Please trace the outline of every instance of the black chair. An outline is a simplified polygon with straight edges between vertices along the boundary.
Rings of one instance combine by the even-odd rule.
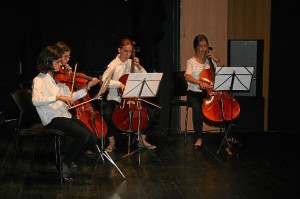
[[[187,96],[187,83],[184,76],[185,72],[186,71],[179,71],[177,72],[172,72],[172,76],[171,77],[172,81],[171,94],[171,99],[169,117],[169,134],[171,130],[172,114],[172,110],[174,106],[180,107],[184,107],[186,108],[185,123],[185,144],[186,142],[187,132],[188,112],[188,111],[190,107],[187,101],[187,100],[180,99],[182,98],[180,97]]]
[[[56,165],[59,169],[60,181],[61,186],[63,179],[61,170],[61,145],[60,141],[64,134],[63,132],[55,129],[48,129],[44,128],[42,124],[35,108],[32,102],[32,91],[29,89],[21,89],[11,92],[11,95],[18,108],[20,112],[17,125],[15,145],[13,161],[13,179],[15,179],[15,175],[16,163],[20,145],[21,138],[30,137],[28,138],[33,138],[33,143],[31,165],[33,167],[35,156],[37,142],[37,138],[42,137],[54,137],[54,146]]]
[[[24,81],[19,84],[21,89],[32,89],[32,86],[33,82],[31,81]]]

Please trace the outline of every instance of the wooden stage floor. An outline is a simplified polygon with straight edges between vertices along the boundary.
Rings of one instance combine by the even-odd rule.
[[[14,139],[13,132],[4,125],[1,129],[0,138],[0,155],[1,159],[0,170],[1,181],[0,198],[5,199],[24,198],[28,199],[39,198],[55,198],[59,199],[68,198],[90,199],[94,198],[129,199],[234,199],[299,198],[300,193],[299,162],[299,140],[300,136],[296,133],[287,133],[283,132],[273,133],[251,133],[237,134],[240,144],[233,146],[234,156],[228,156],[223,146],[218,154],[217,151],[221,143],[222,135],[217,133],[206,133],[203,150],[196,150],[192,149],[193,141],[192,134],[188,134],[185,145],[183,133],[175,133],[169,134],[164,131],[156,130],[149,136],[150,142],[157,145],[157,149],[149,151],[145,149],[138,150],[134,144],[128,152],[128,135],[120,134],[117,138],[117,149],[108,155],[117,166],[115,166],[103,156],[104,162],[100,159],[95,171],[91,170],[95,167],[97,161],[90,157],[80,157],[80,171],[75,168],[71,170],[77,181],[59,186],[58,174],[54,162],[54,156],[51,146],[44,147],[41,140],[38,150],[34,169],[31,168],[30,154],[30,140],[25,140],[23,144],[23,150],[18,159],[16,169],[16,178],[13,182],[11,173],[14,145]],[[119,168],[126,178],[122,176],[117,167]]]

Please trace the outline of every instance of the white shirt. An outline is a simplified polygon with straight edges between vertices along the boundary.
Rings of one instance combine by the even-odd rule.
[[[186,68],[185,74],[189,74],[194,78],[198,80],[200,79],[200,75],[203,70],[205,69],[209,69],[210,67],[208,59],[207,58],[204,64],[199,63],[195,58],[196,57],[193,57],[188,60],[187,59]],[[195,84],[188,82],[187,81],[188,85],[188,90],[190,90],[196,92],[202,92],[199,85],[197,84]],[[216,68],[216,63],[212,60],[213,63]]]
[[[32,100],[33,104],[36,108],[39,115],[44,126],[50,123],[52,119],[58,117],[62,117],[71,118],[72,114],[68,110],[67,104],[62,101],[56,100],[56,96],[61,95],[70,96],[71,94],[69,87],[64,83],[56,83],[52,76],[48,74],[43,73],[39,73],[33,80],[33,87]],[[74,101],[75,101],[85,96],[87,93],[85,89],[81,89],[73,93],[73,97]]]
[[[108,86],[109,90],[109,92],[107,96],[107,100],[114,100],[120,102],[121,102],[121,96],[119,96],[118,89],[121,83],[122,82],[118,81],[121,77],[122,75],[131,73],[130,72],[132,59],[128,59],[126,62],[122,62],[119,57],[120,55],[118,54],[115,59],[111,61],[104,73],[102,77],[102,81],[104,82],[108,77],[111,77],[111,79]],[[134,72],[137,73],[147,73],[145,69],[143,67],[140,71],[135,65],[135,69]]]

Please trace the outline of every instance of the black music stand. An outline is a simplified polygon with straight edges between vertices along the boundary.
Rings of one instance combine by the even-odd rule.
[[[141,98],[151,98],[156,97],[162,77],[163,73],[130,73],[128,77],[122,97],[123,98],[135,99],[137,102],[139,107],[138,108],[138,120],[139,118],[138,126],[137,139],[135,140],[139,141],[140,139],[141,132],[140,131],[140,117],[141,105],[142,101],[152,105],[156,107],[161,108],[161,107],[155,104]],[[129,153],[122,157],[125,157],[134,153],[136,152],[130,152],[130,136],[129,134],[128,145],[128,152]],[[153,155],[154,155],[146,146],[145,148]],[[139,167],[140,165],[140,153],[139,154]],[[138,149],[139,153],[141,151]]]
[[[215,77],[214,82],[214,91],[229,91],[230,95],[232,95],[232,91],[249,91],[254,69],[253,67],[216,67]],[[227,136],[229,131],[232,126],[232,116],[231,117],[230,123],[226,130],[225,131],[224,138],[223,138],[217,152],[218,154],[225,141],[230,149],[232,148],[232,147],[228,140]],[[231,116],[232,114],[233,110],[233,99],[232,97],[231,106]]]
[[[125,180],[126,178],[122,172],[113,160],[105,150],[104,147],[104,132],[103,134],[104,128],[103,109],[103,99],[102,97],[103,95],[106,91],[108,87],[111,76],[110,76],[106,78],[101,87],[98,93],[93,99],[96,99],[101,100],[100,110],[101,114],[102,125],[101,126],[101,149],[97,144],[96,147],[99,153],[99,156],[96,162],[96,164],[93,170],[92,178],[91,179],[90,184],[92,181],[97,168],[100,158],[101,158],[103,162],[105,162],[103,157],[104,157],[112,163],[123,177]],[[97,130],[97,137],[99,140],[99,135]]]

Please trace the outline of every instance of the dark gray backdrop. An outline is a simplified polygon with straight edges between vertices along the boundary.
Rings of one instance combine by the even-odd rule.
[[[149,72],[163,72],[164,74],[157,101],[164,109],[159,112],[158,120],[163,129],[168,126],[168,105],[170,101],[170,83],[168,79],[171,72],[179,70],[180,18],[180,0],[94,0],[84,1],[56,0],[48,1],[42,0],[30,4],[25,1],[18,0],[6,2],[7,6],[1,6],[0,10],[1,44],[1,55],[0,59],[1,69],[0,92],[0,109],[8,114],[7,118],[12,117],[14,106],[11,101],[9,94],[12,90],[19,88],[21,82],[32,79],[36,74],[35,67],[38,54],[42,48],[61,40],[70,45],[73,50],[71,64],[78,62],[78,70],[93,76],[101,74],[110,60],[116,56],[118,42],[123,36],[128,36],[136,41],[141,50],[138,55],[142,63]],[[296,94],[299,89],[298,82],[298,61],[299,31],[296,26],[299,13],[294,5],[272,2],[272,11],[270,65],[269,112],[269,119],[268,126],[270,131],[297,131],[296,123],[300,121],[298,101]],[[245,112],[254,112],[258,114],[256,118],[261,118],[261,108],[249,103],[254,100],[243,100],[241,109]],[[255,113],[251,117],[255,119]],[[255,112],[255,108],[260,109]],[[252,38],[243,38],[247,40]]]

